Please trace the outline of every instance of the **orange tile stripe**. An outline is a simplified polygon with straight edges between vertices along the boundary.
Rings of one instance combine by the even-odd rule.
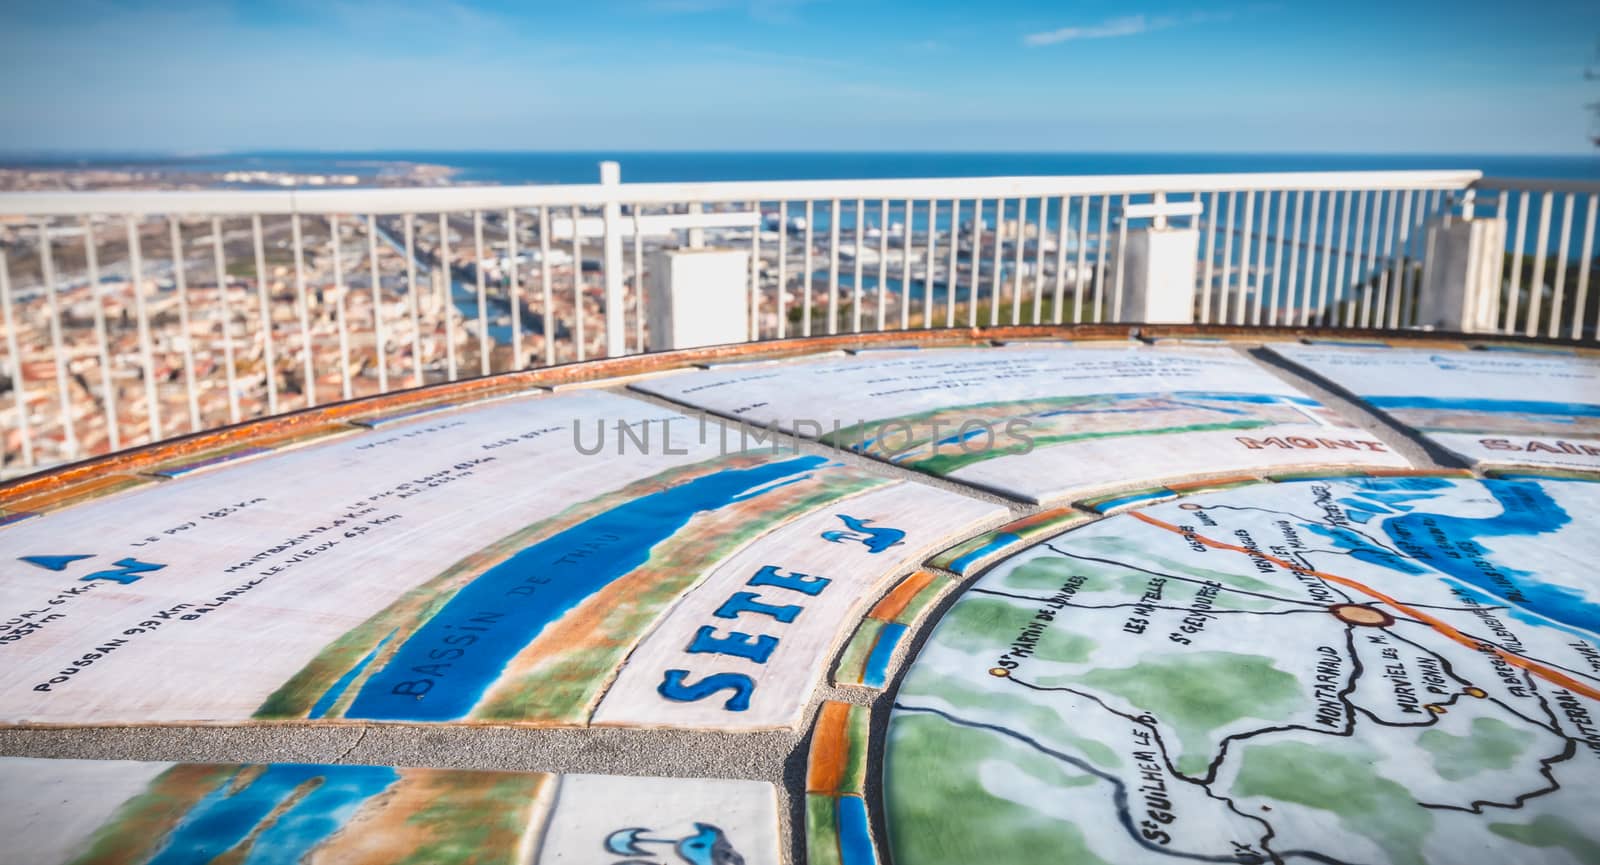
[[[1600,701],[1600,690],[1536,661],[1477,640],[1463,633],[1448,623],[1407,605],[1356,580],[1325,572],[1300,567],[1280,558],[1184,531],[1180,528],[1138,511],[1132,511],[1132,516],[1152,526],[1171,532],[1216,549],[1232,551],[1269,561],[1292,572],[1308,574],[1355,590],[1383,602],[1413,618],[1423,622],[1444,636],[1474,651],[1487,651],[1497,656],[1507,663],[1525,670],[1560,687]]]
[[[829,701],[823,704],[818,714],[808,757],[807,792],[836,795],[843,779],[849,754],[847,726],[851,705],[843,702]]]
[[[869,617],[887,622],[892,621],[904,611],[917,594],[933,582],[935,578],[931,572],[919,570],[905,578],[870,611]]]

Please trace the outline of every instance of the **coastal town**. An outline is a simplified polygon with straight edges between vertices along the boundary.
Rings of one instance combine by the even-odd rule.
[[[591,322],[599,322],[597,285],[570,248],[541,248],[537,217],[511,229],[505,213],[459,214],[417,216],[312,215],[191,219],[176,215],[0,221],[0,303],[5,309],[5,361],[0,366],[5,464],[56,463],[241,420],[400,388],[575,358],[579,295]],[[224,177],[151,177],[116,171],[32,171],[5,171],[0,188],[28,191],[211,188],[228,185]],[[247,178],[248,186],[339,186],[362,182],[361,177],[268,175]],[[590,325],[584,354],[599,351],[600,327]],[[488,315],[477,318],[480,278]]]
[[[5,429],[4,473],[77,459],[149,441],[262,416],[420,385],[605,355],[605,296],[600,241],[590,230],[600,209],[553,206],[418,214],[262,214],[197,218],[176,214],[0,219],[0,302],[7,314],[0,375],[0,429]],[[834,325],[848,331],[858,315],[919,322],[944,318],[944,284],[1009,289],[1016,274],[1042,286],[1061,239],[1035,221],[1002,220],[997,233],[985,222],[940,226],[908,202],[845,227],[837,248],[842,292]],[[649,347],[640,294],[650,254],[664,248],[709,244],[757,252],[758,328],[765,334],[826,332],[831,243],[821,209],[769,205],[757,226],[645,233],[623,242],[625,329],[631,351]],[[453,182],[446,167],[408,164],[362,175],[90,169],[11,169],[0,171],[0,191],[99,191],[441,186]],[[851,287],[862,278],[859,307]]]

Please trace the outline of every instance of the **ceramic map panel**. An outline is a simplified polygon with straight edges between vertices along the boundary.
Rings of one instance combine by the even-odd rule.
[[[1196,347],[1003,348],[880,352],[772,366],[699,371],[638,381],[632,387],[756,425],[771,425],[932,474],[1036,501],[1057,500],[1107,488],[1185,477],[1316,465],[1403,466],[1407,463],[1374,437],[1345,423],[1326,408],[1231,349]]]
[[[772,785],[751,781],[644,778],[337,765],[222,765],[0,758],[0,837],[5,838],[5,861],[38,865],[174,865],[205,862],[300,863],[307,865],[526,865],[530,863],[642,863],[778,865],[776,797]]]
[[[1271,350],[1354,393],[1365,402],[1477,466],[1541,466],[1600,471],[1600,358],[1555,353],[1394,348],[1373,349],[1277,344]]]
[[[884,756],[885,819],[896,865],[981,862],[1288,861],[1355,863],[1594,862],[1600,841],[1593,815],[1600,806],[1600,686],[1600,538],[1593,530],[1600,483],[1391,476],[1258,485],[1147,506],[1060,535],[996,564],[947,612],[911,666],[895,698]]]
[[[786,672],[820,670],[842,615],[874,589],[999,509],[947,491],[896,492],[899,483],[813,455],[729,452],[686,417],[627,396],[583,390],[430,416],[145,487],[21,521],[0,531],[0,721],[11,723],[127,723],[267,720],[457,722],[581,725],[587,721],[629,653],[683,593],[709,579],[720,594],[712,607],[704,590],[688,596],[703,618],[691,629],[680,608],[663,622],[683,644],[658,649],[681,662],[653,672],[650,709],[630,708],[628,721],[667,727],[693,718],[651,712],[692,705],[718,690],[714,660],[777,641],[772,662]],[[718,564],[778,530],[789,548],[745,555],[736,574]],[[798,709],[767,699],[773,718],[797,718]],[[828,612],[794,612],[820,603]]]

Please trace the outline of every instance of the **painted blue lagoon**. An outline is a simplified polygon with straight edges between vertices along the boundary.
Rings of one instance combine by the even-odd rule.
[[[236,778],[229,778],[193,806],[148,865],[176,865],[211,861],[256,833],[260,825],[283,806],[288,805],[269,826],[257,834],[243,865],[295,865],[344,825],[365,802],[383,792],[400,777],[393,767],[278,764],[268,766],[246,786],[233,790]]]
[[[475,578],[402,642],[392,657],[365,682],[343,717],[395,721],[447,721],[466,717],[515,656],[547,626],[599,590],[646,562],[653,547],[679,531],[695,515],[764,495],[827,463],[823,457],[806,456],[740,469],[724,469],[624,503],[524,549]],[[318,704],[338,699],[325,696]]]
[[[1467,518],[1427,510],[1425,505],[1456,485],[1443,479],[1401,478],[1359,481],[1360,492],[1339,500],[1356,523],[1378,522],[1389,543],[1382,545],[1354,530],[1307,524],[1307,530],[1335,540],[1356,558],[1403,573],[1422,575],[1432,569],[1468,589],[1480,601],[1506,605],[1511,615],[1523,621],[1557,627],[1600,646],[1600,606],[1582,590],[1561,583],[1576,574],[1542,574],[1514,567],[1498,558],[1487,540],[1496,537],[1553,535],[1573,528],[1573,518],[1538,481],[1484,479],[1467,483],[1484,488],[1502,508],[1500,513],[1482,518]]]

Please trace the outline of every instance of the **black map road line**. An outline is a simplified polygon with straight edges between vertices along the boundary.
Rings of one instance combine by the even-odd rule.
[[[1105,565],[1123,568],[1145,574],[1204,586],[1215,584],[1221,586],[1221,590],[1254,597],[1286,603],[1291,603],[1322,607],[1327,605],[1309,600],[1285,597],[1256,592],[1232,587],[1217,581],[1207,581],[1149,569],[1112,559],[1107,559],[1067,552],[1046,541],[1042,545],[1064,557],[1094,562]]]
[[[1239,856],[1214,856],[1173,850],[1154,844],[1141,836],[1132,818],[1126,784],[1121,778],[1103,771],[1080,759],[1051,748],[1023,733],[993,724],[965,719],[931,707],[913,706],[896,701],[893,705],[897,710],[932,714],[958,726],[986,730],[1017,740],[1043,754],[1067,763],[1085,773],[1110,783],[1114,788],[1114,799],[1119,821],[1134,842],[1154,853],[1193,861],[1231,863],[1237,865],[1242,861]]]
[[[1215,510],[1250,511],[1274,514],[1295,519],[1306,525],[1319,525],[1334,529],[1342,529],[1365,539],[1375,547],[1382,549],[1400,558],[1414,561],[1415,559],[1389,547],[1381,541],[1369,535],[1364,531],[1351,525],[1338,525],[1326,519],[1309,518],[1290,512],[1252,506],[1210,505],[1200,505],[1195,509],[1200,511]]]
[[[1345,709],[1347,722],[1343,730],[1325,730],[1298,724],[1272,726],[1230,735],[1219,740],[1216,754],[1208,766],[1206,773],[1200,780],[1206,786],[1214,782],[1232,742],[1247,740],[1267,733],[1297,731],[1342,738],[1351,738],[1355,729],[1355,706],[1348,699],[1364,669],[1354,647],[1353,626],[1346,626],[1348,659],[1353,666],[1345,686],[1336,696]]]
[[[1133,608],[1137,607],[1203,615],[1222,614],[1245,614],[1265,616],[1277,616],[1295,614],[1324,614],[1324,609],[1299,609],[1266,611],[1234,609],[1196,609],[1170,605],[1129,602],[1113,604],[1096,605],[1065,602],[1061,607],[1088,610],[1103,610]],[[968,593],[988,595],[1036,602],[1042,604],[1052,602],[1052,598],[1024,595],[976,587],[969,588]]]
[[[1539,773],[1549,782],[1546,787],[1519,795],[1510,803],[1502,803],[1485,800],[1475,800],[1467,806],[1463,806],[1418,802],[1420,806],[1431,809],[1459,811],[1481,815],[1486,807],[1520,810],[1528,799],[1554,792],[1562,789],[1560,784],[1554,777],[1551,765],[1571,759],[1577,752],[1577,743],[1567,738],[1564,750],[1560,754],[1540,759],[1541,768]]]

